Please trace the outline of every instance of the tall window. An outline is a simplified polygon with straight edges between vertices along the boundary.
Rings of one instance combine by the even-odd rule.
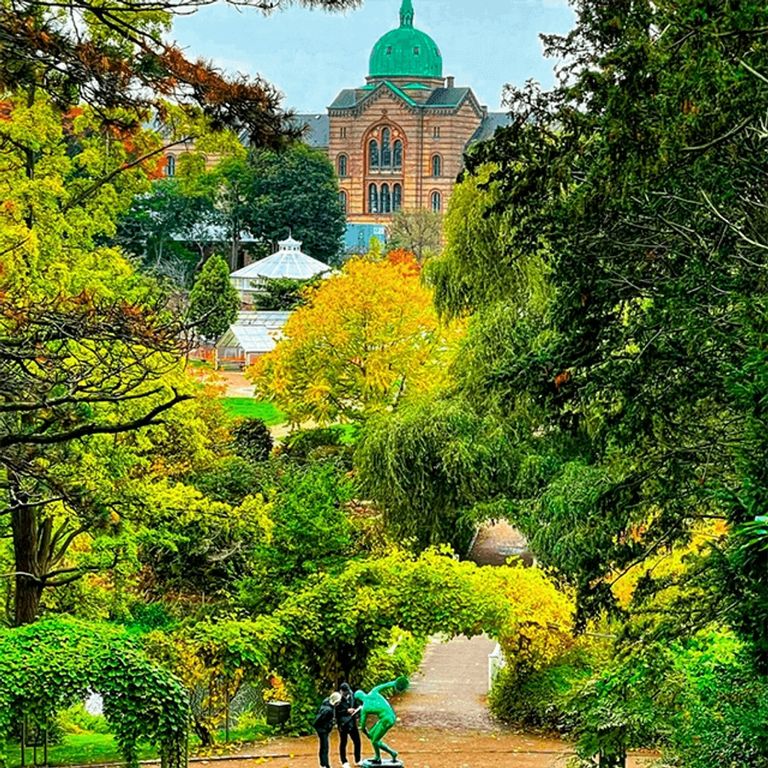
[[[172,155],[168,155],[166,159],[166,174],[169,178],[175,176],[176,166],[176,158]]]
[[[378,213],[379,209],[378,193],[377,188],[375,184],[370,184],[368,192],[368,209],[369,213]]]
[[[433,138],[440,138],[440,127],[438,126],[434,126],[433,129]]]
[[[400,184],[394,184],[392,192],[392,209],[395,213],[400,210],[402,206],[402,188]]]
[[[369,164],[371,168],[379,168],[379,146],[378,142],[373,138],[369,143]]]
[[[442,209],[442,198],[440,192],[436,191],[431,194],[431,207],[433,212],[440,212]]]
[[[389,128],[383,128],[381,134],[381,168],[387,168],[391,167],[392,163],[391,145],[390,142],[391,133]]]
[[[432,158],[432,177],[440,177],[442,174],[442,159],[440,155],[434,155]]]
[[[391,213],[392,209],[390,190],[389,185],[385,183],[381,186],[380,199],[380,205],[381,213]]]
[[[339,202],[342,209],[346,214],[348,205],[348,200],[346,191],[339,191]]]
[[[340,154],[337,159],[337,171],[339,177],[347,177],[348,173],[348,159],[346,154]]]
[[[403,145],[401,140],[395,140],[393,147],[393,166],[395,169],[399,169],[402,167],[403,155]]]
[[[340,138],[346,138],[347,134],[347,128],[345,127],[340,127],[339,134]]]

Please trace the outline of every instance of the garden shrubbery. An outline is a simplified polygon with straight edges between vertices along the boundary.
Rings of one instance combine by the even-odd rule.
[[[489,695],[489,705],[493,714],[503,722],[523,728],[531,728],[563,733],[571,731],[574,726],[571,700],[574,690],[590,676],[594,662],[585,649],[577,648],[570,650],[552,664],[539,669],[515,664],[513,660],[500,670]]]

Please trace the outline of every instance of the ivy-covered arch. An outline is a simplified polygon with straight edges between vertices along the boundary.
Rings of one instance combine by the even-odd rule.
[[[40,723],[54,716],[56,712],[83,700],[89,692],[100,692],[104,701],[104,713],[127,763],[132,768],[138,765],[136,743],[143,738],[159,747],[163,768],[184,768],[187,764],[188,700],[185,690],[175,677],[149,660],[125,631],[105,625],[91,624],[69,619],[49,619],[28,626],[0,631],[0,768],[5,766],[5,740],[11,721],[29,716]]]
[[[417,639],[439,634],[449,637],[486,634],[497,639],[508,656],[531,668],[548,664],[573,642],[574,603],[569,593],[561,591],[540,569],[513,566],[493,567],[458,561],[449,550],[430,549],[418,555],[397,549],[382,556],[350,562],[341,572],[318,575],[290,597],[270,616],[256,616],[251,620],[231,620],[197,624],[191,632],[207,661],[252,675],[276,673],[284,680],[293,703],[292,718],[295,728],[306,728],[322,693],[338,683],[340,674],[354,682],[365,679],[372,656],[387,646],[393,631],[401,631]],[[394,670],[395,675],[408,670]]]

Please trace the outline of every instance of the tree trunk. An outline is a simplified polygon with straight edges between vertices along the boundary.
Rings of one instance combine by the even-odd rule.
[[[11,518],[14,543],[15,563],[15,625],[19,626],[32,623],[37,619],[43,587],[38,568],[37,549],[37,523],[34,509],[25,504],[14,494],[12,498],[14,507]]]
[[[209,728],[204,724],[200,718],[193,716],[193,729],[200,740],[201,746],[205,748],[212,747],[215,743],[213,736]]]

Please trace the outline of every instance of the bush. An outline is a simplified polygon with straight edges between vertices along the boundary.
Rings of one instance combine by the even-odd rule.
[[[291,459],[298,462],[307,462],[315,460],[332,459],[338,459],[344,468],[348,470],[352,468],[352,444],[356,437],[355,433],[350,435],[350,429],[342,426],[335,426],[309,429],[292,432],[285,438],[282,448],[282,452]]]
[[[682,647],[673,647],[670,663],[670,675],[665,687],[676,689],[661,725],[667,740],[666,754],[674,764],[692,768],[724,768],[768,765],[768,741],[765,737],[765,724],[768,720],[768,677],[756,671],[744,646],[731,635],[718,633],[699,638]]]
[[[565,654],[553,664],[542,669],[529,671],[513,664],[501,669],[489,695],[489,705],[492,712],[502,722],[523,728],[545,729],[562,733],[570,731],[573,726],[572,717],[569,713],[569,698],[573,691],[588,678],[591,672],[591,660],[583,650],[576,649]]]
[[[58,718],[58,724],[63,733],[70,734],[94,733],[105,734],[110,733],[110,728],[104,715],[95,715],[88,712],[83,703],[74,706],[59,713]]]
[[[271,609],[303,580],[310,576],[340,566],[352,550],[353,532],[346,513],[346,506],[351,494],[350,482],[333,466],[326,464],[309,464],[301,467],[287,461],[282,469],[276,473],[276,485],[270,492],[270,518],[272,525],[271,534],[267,539],[255,543],[251,550],[250,574],[240,582],[240,598],[249,609],[263,611]]]
[[[242,419],[231,429],[233,438],[235,451],[238,455],[252,462],[262,462],[268,459],[273,447],[273,438],[265,422],[259,418]]]
[[[387,644],[379,646],[371,652],[361,684],[364,690],[369,690],[374,686],[401,676],[409,676],[418,669],[423,658],[427,640],[422,637],[418,637],[407,631],[394,627],[391,631]]]
[[[202,493],[213,500],[238,505],[249,495],[263,491],[263,478],[264,474],[261,465],[255,465],[250,461],[238,456],[227,456],[218,461],[214,466],[207,470],[196,474],[190,478],[191,484]]]

